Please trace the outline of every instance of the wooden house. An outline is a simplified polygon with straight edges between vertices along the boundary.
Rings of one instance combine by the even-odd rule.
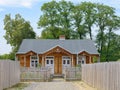
[[[16,57],[19,61],[20,59],[20,65],[24,67],[28,67],[32,68],[37,67],[40,65],[43,67],[46,67],[51,68],[53,74],[63,74],[64,71],[66,67],[74,67],[80,64],[86,64],[93,63],[94,61],[94,59],[99,59],[99,53],[97,51],[93,41],[91,40],[65,40],[63,37],[57,40],[55,39],[24,39],[20,46],[20,47],[17,53],[16,52]]]

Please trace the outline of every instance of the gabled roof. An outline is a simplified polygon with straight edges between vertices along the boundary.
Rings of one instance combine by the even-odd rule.
[[[44,53],[52,48],[57,47],[55,46],[59,46],[62,47],[62,48],[67,50],[71,53],[73,54],[77,54],[83,51],[85,51],[89,53],[90,54],[99,54],[97,51],[93,41],[91,40],[64,40],[48,39],[24,39],[22,42],[18,51],[17,54],[21,54],[26,53],[30,51],[33,51],[39,54],[40,54]]]

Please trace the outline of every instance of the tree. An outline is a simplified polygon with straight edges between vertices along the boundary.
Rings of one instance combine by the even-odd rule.
[[[115,38],[118,40],[119,35],[115,34],[115,30],[116,30],[120,29],[120,17],[115,14],[115,9],[112,7],[105,5],[97,3],[85,2],[80,3],[82,4],[78,4],[76,5],[69,1],[70,2],[64,1],[66,0],[62,0],[58,2],[54,1],[49,2],[44,4],[41,9],[43,11],[43,15],[40,18],[39,23],[38,21],[38,26],[43,29],[42,34],[42,38],[58,38],[60,34],[61,35],[63,34],[65,35],[67,39],[83,39],[88,38],[92,40],[94,39],[96,42],[96,45],[100,54],[101,61],[108,61],[111,59],[109,55],[113,54],[114,60],[117,60],[116,55],[116,53],[111,51],[117,48],[119,48],[114,45],[113,46],[113,42],[117,44],[118,46],[118,42],[113,39]],[[97,37],[93,38],[93,32],[96,33],[96,36]],[[118,53],[120,53],[119,50]],[[96,32],[95,31],[96,29]]]
[[[73,28],[76,34],[75,33],[75,38],[80,39],[84,39],[86,36],[87,31],[86,28],[85,24],[82,22],[84,21],[83,16],[84,18],[83,12],[81,7],[81,3],[80,5],[76,5],[72,10],[72,13],[71,17],[73,22],[72,26],[73,24]]]
[[[109,52],[110,54],[111,43],[115,41],[112,40],[115,39],[117,37],[118,37],[114,32],[114,31],[119,29],[120,27],[120,17],[119,17],[115,15],[113,15],[107,22],[108,25],[107,30],[108,28],[106,36],[107,38],[106,52],[106,61],[109,61],[110,60],[109,56],[110,58]],[[114,38],[113,39],[113,37],[114,37]],[[119,40],[118,39],[118,41],[119,41]]]
[[[43,15],[41,16],[40,17],[38,24],[39,28],[42,28],[43,29],[42,34],[42,38],[47,38],[45,37],[49,38],[47,37],[52,38],[58,38],[60,34],[61,35],[63,34],[67,37],[65,38],[70,38],[71,34],[71,31],[70,26],[71,28],[70,19],[70,13],[72,8],[72,4],[71,2],[67,2],[63,0],[59,2],[53,1],[46,3],[41,7],[41,11],[43,11]],[[50,34],[47,36],[45,35]]]
[[[96,21],[96,15],[97,11],[96,8],[96,4],[95,3],[87,2],[82,2],[80,5],[82,12],[84,21],[83,19],[84,23],[84,25],[86,25],[87,30],[89,34],[90,39],[92,40],[93,39],[92,34],[92,28]]]
[[[101,53],[100,57],[102,60],[103,56],[102,58],[103,54],[103,50],[105,50],[103,48],[105,44],[106,40],[105,33],[107,26],[108,28],[108,23],[107,23],[110,18],[114,15],[114,8],[104,5],[101,4],[97,4],[97,12],[96,16],[97,18],[96,22],[99,29],[98,32],[96,40],[98,44],[100,55]]]
[[[60,1],[58,5],[59,19],[60,25],[62,28],[63,32],[68,40],[69,38],[70,40],[72,33],[71,35],[72,31],[71,26],[72,25],[71,22],[72,21],[71,18],[71,14],[72,10],[74,7],[73,3],[69,1],[70,2],[67,2],[63,0],[61,1]]]
[[[58,3],[56,1],[52,1],[47,3],[46,3],[41,7],[41,11],[43,11],[43,15],[39,17],[41,18],[40,19],[38,23],[39,28],[42,28],[43,30],[41,36],[42,34],[42,38],[58,38],[59,37],[56,33],[60,28],[59,27],[59,23],[58,25],[59,21],[59,20],[58,16],[59,18],[57,7],[58,7]]]
[[[23,39],[30,38],[35,38],[36,36],[35,31],[34,33],[33,29],[30,24],[29,21],[25,21],[21,16],[20,14],[16,14],[14,19],[12,19],[10,14],[6,15],[5,14],[4,23],[4,29],[6,32],[4,37],[7,41],[7,43],[11,45],[14,52],[15,53],[18,49]]]

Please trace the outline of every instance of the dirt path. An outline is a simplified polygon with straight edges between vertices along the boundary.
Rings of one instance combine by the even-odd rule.
[[[76,81],[72,83],[77,86],[79,89],[80,90],[98,90],[95,88],[91,87],[85,83],[81,81]]]
[[[98,90],[96,89],[91,87],[82,82],[79,81],[69,82],[64,81],[64,79],[54,79],[53,82],[32,82],[29,87],[28,87],[23,90]]]
[[[40,82],[38,83],[31,83],[33,84],[29,86],[31,87],[27,87],[26,89],[23,90],[80,90],[78,87],[71,82]]]

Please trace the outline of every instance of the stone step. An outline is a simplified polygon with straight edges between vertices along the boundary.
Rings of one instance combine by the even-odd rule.
[[[57,74],[53,75],[53,78],[64,78],[64,75],[62,74]]]
[[[53,78],[52,82],[65,82],[64,78]]]

